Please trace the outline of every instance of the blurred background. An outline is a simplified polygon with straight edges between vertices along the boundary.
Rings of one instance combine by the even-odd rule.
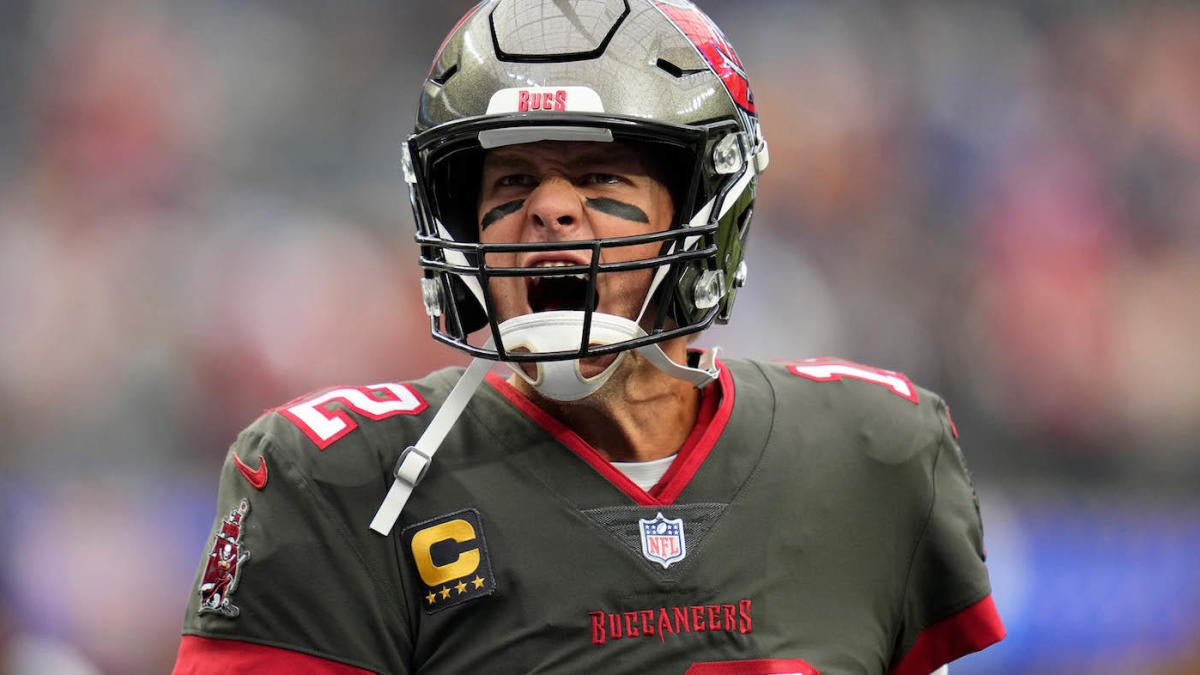
[[[852,2],[699,0],[732,41],[749,71],[772,154],[750,240],[750,284],[740,295],[733,323],[702,338],[730,354],[781,359],[833,355],[904,372],[950,401],[983,504],[995,597],[1010,634],[1005,643],[956,664],[955,673],[1200,673],[1200,4],[1185,2]],[[411,378],[465,359],[427,337],[399,149],[411,126],[420,84],[440,40],[471,3],[307,0],[4,0],[0,5],[0,428],[0,674],[165,674],[173,661],[184,604],[212,522],[219,465],[236,432],[268,408],[320,386]]]

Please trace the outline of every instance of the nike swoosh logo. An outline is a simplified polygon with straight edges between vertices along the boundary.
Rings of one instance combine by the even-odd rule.
[[[266,462],[264,456],[260,455],[260,463],[258,469],[252,469],[238,457],[236,453],[233,456],[234,462],[239,472],[255,489],[260,490],[264,488],[268,478],[268,471]]]

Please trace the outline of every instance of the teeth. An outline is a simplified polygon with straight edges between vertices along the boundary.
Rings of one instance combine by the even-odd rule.
[[[575,266],[579,265],[579,263],[560,261],[543,261],[534,265],[535,268],[553,268]],[[589,278],[586,273],[554,275],[549,278],[573,278],[585,281]]]

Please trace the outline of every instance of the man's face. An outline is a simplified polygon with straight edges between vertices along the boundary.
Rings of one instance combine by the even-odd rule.
[[[576,241],[620,237],[668,230],[674,213],[670,194],[648,159],[634,147],[618,143],[570,142],[549,141],[498,148],[489,152],[484,162],[477,215],[482,243],[523,243]],[[534,312],[557,310],[583,310],[587,306],[586,277],[492,278],[492,288],[499,321]],[[596,311],[636,320],[653,276],[653,269],[598,274]],[[591,252],[587,249],[576,250],[488,254],[487,265],[495,267],[536,267],[591,264]],[[601,263],[625,262],[650,258],[658,253],[662,244],[654,243],[601,249]]]

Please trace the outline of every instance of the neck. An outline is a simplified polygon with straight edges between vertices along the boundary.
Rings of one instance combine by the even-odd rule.
[[[676,453],[684,443],[695,424],[700,406],[700,393],[692,384],[667,375],[635,352],[630,352],[607,383],[593,395],[576,402],[560,402],[540,396],[533,387],[516,375],[509,381],[544,410],[569,427],[610,461],[637,462],[663,458]],[[664,352],[677,363],[686,363],[686,337],[661,344]]]

